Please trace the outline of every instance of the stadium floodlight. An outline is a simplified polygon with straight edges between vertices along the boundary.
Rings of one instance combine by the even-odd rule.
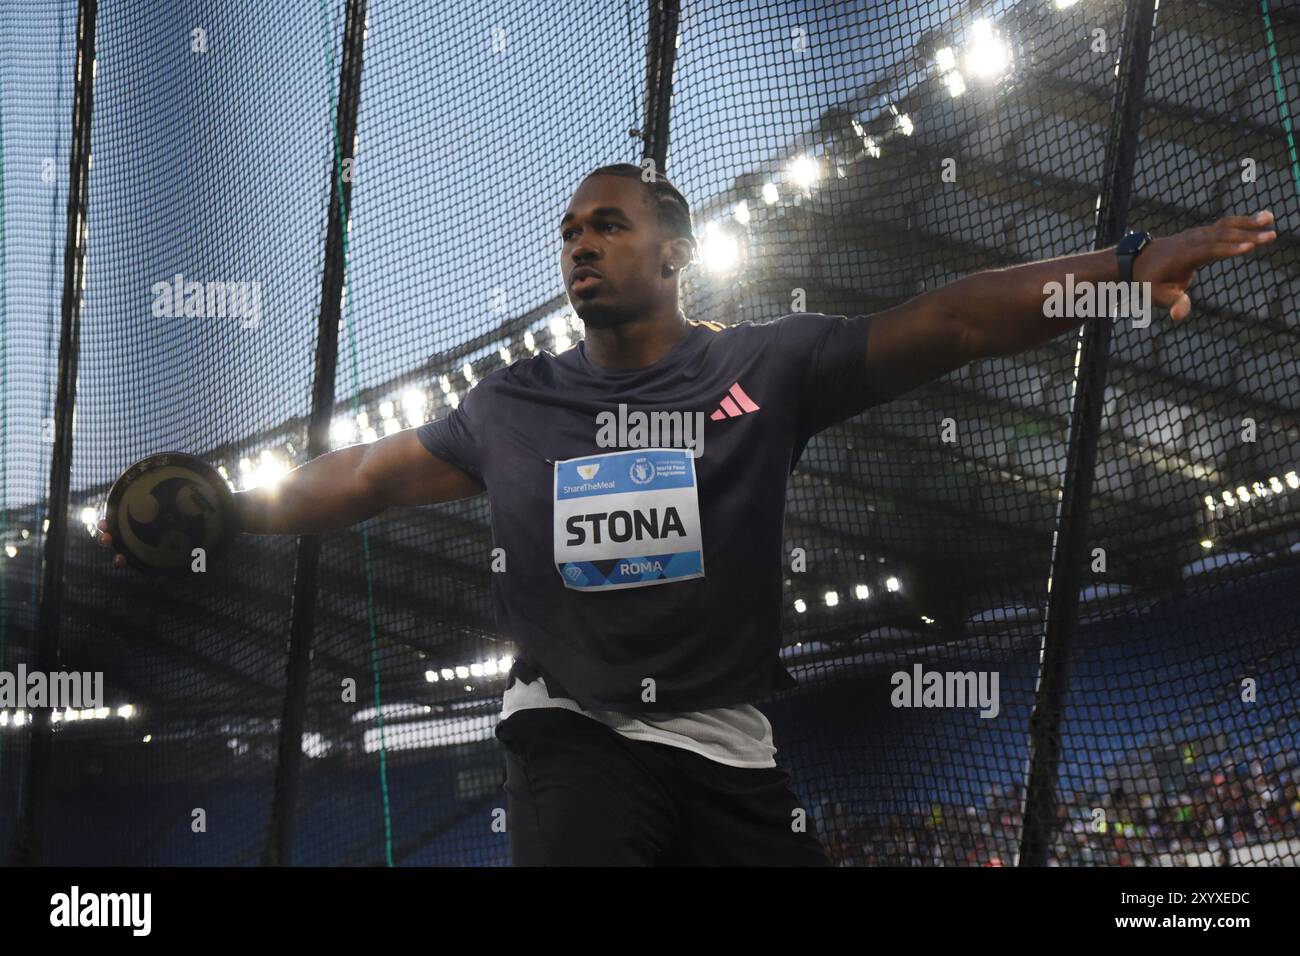
[[[448,394],[452,392],[452,387],[449,376],[445,374],[440,376],[439,381],[440,387],[444,394]]]
[[[379,436],[373,427],[365,427],[361,433],[361,438],[364,443],[376,442]]]
[[[558,339],[563,336],[566,336],[568,332],[568,325],[565,317],[562,313],[553,317],[548,324],[553,338]]]
[[[981,18],[972,25],[972,40],[965,57],[966,71],[984,79],[995,78],[1007,72],[1011,65],[1010,51],[1005,42],[994,34],[991,22],[986,18]]]
[[[869,598],[869,589],[867,585],[863,584],[858,584],[855,588],[855,597],[860,600],[865,600]]]
[[[830,590],[826,592],[825,591],[824,600],[827,607],[832,607],[837,606],[839,602],[838,593],[834,590]]]
[[[705,268],[711,273],[720,274],[727,273],[735,268],[740,258],[740,248],[735,238],[722,229],[718,222],[714,221],[707,224],[699,249],[700,259]]]
[[[434,683],[439,681],[439,677],[436,671],[432,670],[426,670],[424,675],[427,682]]]
[[[805,190],[810,189],[818,182],[821,177],[820,165],[816,159],[810,156],[805,155],[796,158],[789,163],[787,170],[790,178],[796,185]]]
[[[450,668],[442,668],[440,672],[443,679],[449,680],[453,679],[455,675],[454,671]]]
[[[1269,486],[1274,493],[1282,493],[1285,489],[1281,481],[1275,476],[1270,476],[1268,479]]]
[[[447,395],[448,402],[454,409],[458,408],[460,403],[460,398],[459,394],[453,391]]]
[[[388,418],[383,421],[384,435],[390,435],[402,430],[402,426],[399,420],[395,418]]]
[[[554,341],[556,353],[565,351],[572,346],[572,342],[567,333],[555,337]]]
[[[93,529],[97,520],[97,514],[96,510],[90,507],[83,507],[80,513],[81,521],[89,528]]]
[[[1295,471],[1290,471],[1284,476],[1287,484],[1290,488],[1295,489],[1300,488],[1300,478]]]
[[[503,363],[508,364],[512,363],[509,348],[503,344],[500,348],[498,353]]]
[[[1208,539],[1202,539],[1200,543],[1201,547],[1206,550],[1210,550],[1213,548],[1213,544],[1212,540],[1207,538]]]
[[[470,672],[468,667],[462,665],[455,668],[455,672],[457,677],[463,680],[470,676]]]
[[[886,579],[885,585],[888,591],[893,592],[898,592],[901,588],[901,582],[896,576],[891,576]]]
[[[806,612],[807,608],[806,602],[801,598],[794,600],[794,608],[796,612],[801,614]]]
[[[469,385],[473,386],[477,381],[472,364],[467,361],[462,368],[462,373]]]
[[[331,428],[331,436],[335,445],[340,446],[348,445],[355,441],[357,433],[356,427],[350,419],[340,418],[333,422]]]
[[[908,114],[901,113],[891,104],[890,109],[895,114],[897,127],[902,134],[906,136],[911,136],[914,131],[914,123]]]
[[[935,54],[935,59],[939,70],[946,73],[953,70],[956,66],[956,57],[954,51],[949,47],[944,47],[937,50]]]
[[[120,706],[117,710],[117,715],[125,719],[129,719],[133,717],[135,713],[135,709],[133,705],[129,704],[125,704]]]
[[[1245,486],[1237,486],[1236,493],[1238,498],[1241,503],[1249,503],[1250,499],[1250,494],[1248,490]]]
[[[469,666],[470,674],[475,677],[480,677],[484,676],[483,665],[476,661]]]
[[[774,205],[779,199],[779,192],[776,184],[772,182],[768,182],[763,187],[761,193],[764,202],[768,205]]]
[[[1212,495],[1206,495],[1204,499],[1207,509],[1212,513],[1216,510],[1217,504]]]
[[[13,558],[17,556],[17,549],[14,545],[10,544],[6,546],[5,550],[8,557]]]
[[[750,214],[747,201],[742,199],[736,206],[733,213],[736,221],[744,226],[750,222]]]
[[[534,334],[531,330],[525,331],[524,340],[525,347],[531,352],[536,352],[536,346]]]
[[[413,387],[408,389],[404,392],[401,400],[403,409],[409,422],[413,424],[423,421],[428,404],[428,398],[423,389]]]
[[[381,419],[390,419],[394,416],[395,408],[393,401],[389,400],[385,400],[380,403],[379,408]]]
[[[512,666],[513,662],[513,657],[509,655],[505,655],[500,658],[498,662],[498,669],[503,673],[508,672]]]
[[[952,71],[944,75],[944,82],[949,92],[951,97],[955,98],[963,94],[967,90],[963,77],[959,71]]]

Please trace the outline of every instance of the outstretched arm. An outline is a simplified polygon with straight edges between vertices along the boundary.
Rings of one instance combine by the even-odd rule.
[[[327,453],[289,472],[276,484],[240,492],[234,496],[242,531],[258,534],[314,534],[338,529],[361,522],[389,507],[439,503],[472,496],[484,491],[484,487],[466,472],[432,455],[418,440],[415,429],[406,429],[370,443],[356,445]],[[100,544],[112,547],[106,519],[99,519]],[[126,566],[125,555],[114,556],[117,568]]]
[[[1082,324],[1085,318],[1047,316],[1044,305],[1049,283],[1066,284],[1068,274],[1075,285],[1119,281],[1118,261],[1113,248],[976,273],[873,316],[866,358],[868,380],[878,396],[889,400],[976,359],[1017,353],[1042,344]],[[1133,281],[1150,283],[1152,303],[1170,310],[1171,317],[1178,322],[1190,315],[1191,302],[1185,291],[1194,282],[1196,269],[1216,261],[1247,253],[1276,238],[1271,211],[1249,216],[1227,216],[1212,225],[1185,230],[1167,238],[1154,238],[1135,260]]]
[[[432,504],[471,496],[484,491],[483,486],[464,471],[432,455],[417,439],[415,428],[400,431],[376,441],[329,452],[295,469],[274,485],[235,494],[243,531],[261,534],[311,534],[340,529],[363,521],[388,507]]]

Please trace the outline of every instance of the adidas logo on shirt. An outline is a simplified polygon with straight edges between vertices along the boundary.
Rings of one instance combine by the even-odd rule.
[[[728,393],[722,400],[718,408],[710,416],[711,420],[718,421],[758,411],[761,407],[748,396],[737,381],[730,386]]]

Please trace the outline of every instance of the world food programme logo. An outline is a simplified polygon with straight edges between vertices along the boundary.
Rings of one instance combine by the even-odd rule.
[[[630,479],[634,484],[643,485],[652,481],[655,475],[655,469],[652,462],[648,459],[644,458],[638,458],[632,464],[630,470]]]

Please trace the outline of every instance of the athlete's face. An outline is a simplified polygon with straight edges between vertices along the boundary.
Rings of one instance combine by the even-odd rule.
[[[602,175],[586,179],[574,194],[561,222],[561,272],[573,308],[587,326],[600,328],[620,325],[666,309],[676,311],[677,283],[683,249],[689,260],[689,242],[671,239],[661,228],[643,185],[635,179]],[[678,272],[669,272],[669,265],[677,265]]]

